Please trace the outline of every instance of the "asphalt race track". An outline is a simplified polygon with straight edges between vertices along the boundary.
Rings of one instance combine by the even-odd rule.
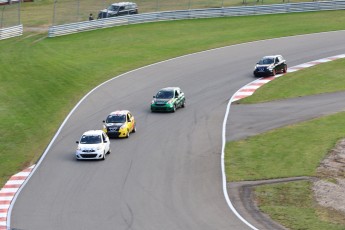
[[[67,121],[44,158],[28,182],[21,191],[12,208],[10,219],[11,228],[26,230],[128,230],[210,230],[217,229],[238,230],[251,229],[234,215],[226,203],[222,189],[221,160],[221,140],[223,120],[229,98],[241,87],[254,80],[252,73],[255,64],[262,56],[272,54],[281,54],[287,59],[288,67],[326,57],[345,53],[345,31],[340,31],[262,41],[232,46],[186,56],[149,66],[126,74],[110,81],[96,89],[83,100]],[[119,109],[129,109],[137,119],[137,132],[126,139],[112,140],[112,152],[105,161],[80,162],[75,160],[74,154],[76,142],[84,131],[91,129],[100,129],[104,118],[112,111]],[[167,86],[180,86],[187,96],[187,107],[168,114],[152,114],[149,109],[151,99],[158,89]],[[227,136],[234,130],[228,125]]]

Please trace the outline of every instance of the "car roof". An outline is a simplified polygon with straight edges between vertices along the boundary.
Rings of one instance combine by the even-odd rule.
[[[125,115],[129,113],[129,111],[127,110],[117,110],[112,112],[111,111],[110,115]]]
[[[130,2],[120,2],[111,4],[112,5],[122,6],[129,5],[134,5],[132,4],[136,5],[136,3]]]
[[[168,91],[180,89],[179,87],[167,87],[160,89],[160,91]]]
[[[261,59],[271,58],[275,58],[279,56],[282,56],[280,55],[269,55],[265,56]]]
[[[91,130],[84,132],[83,135],[91,136],[94,135],[100,135],[104,132],[101,130]]]

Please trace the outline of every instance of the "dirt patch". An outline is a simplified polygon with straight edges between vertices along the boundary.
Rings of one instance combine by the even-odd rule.
[[[321,163],[317,170],[317,175],[318,179],[314,181],[313,187],[314,195],[317,201],[321,206],[333,209],[337,211],[342,212],[345,216],[345,139],[342,139],[336,144],[335,148],[331,150],[327,156]]]

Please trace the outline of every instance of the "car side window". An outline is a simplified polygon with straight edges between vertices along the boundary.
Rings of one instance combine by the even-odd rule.
[[[127,121],[130,122],[130,118],[131,118],[129,113],[128,115],[127,113]]]
[[[126,8],[122,6],[121,6],[119,9],[119,11],[122,11]]]

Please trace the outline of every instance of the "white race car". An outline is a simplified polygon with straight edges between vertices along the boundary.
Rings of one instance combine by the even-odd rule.
[[[106,154],[109,154],[111,151],[110,146],[110,142],[109,138],[105,132],[101,130],[91,130],[86,132],[81,136],[80,141],[75,141],[78,145],[76,152],[76,159],[79,160],[89,160],[98,159],[105,160]]]

